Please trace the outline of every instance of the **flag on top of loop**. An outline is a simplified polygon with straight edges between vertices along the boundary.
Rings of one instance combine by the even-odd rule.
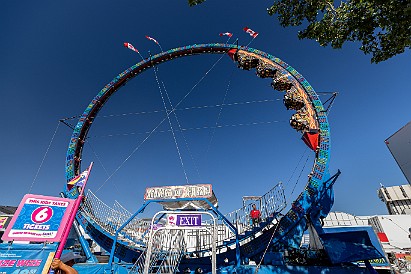
[[[78,186],[83,187],[88,177],[89,170],[88,169],[84,171],[79,175],[71,180],[71,181],[67,183],[69,191],[73,186]]]
[[[225,36],[232,37],[233,35],[233,34],[229,32],[224,32],[226,33],[220,33],[219,36]]]
[[[134,51],[138,53],[140,52],[135,48],[134,47],[132,44],[126,42],[122,45],[124,45],[124,47],[129,48],[129,49]]]
[[[155,39],[151,37],[146,35],[145,37],[149,40],[153,41],[154,42],[158,45],[159,45],[158,41]]]
[[[247,27],[244,27],[243,30],[247,33],[254,38],[256,38],[258,36],[258,32],[256,32]]]

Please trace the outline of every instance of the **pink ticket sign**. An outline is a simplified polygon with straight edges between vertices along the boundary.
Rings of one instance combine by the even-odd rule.
[[[75,200],[65,198],[61,198],[49,196],[26,194],[22,200],[17,210],[2,237],[2,241],[20,241],[49,242],[59,242],[64,231],[69,217],[72,212],[72,208]]]

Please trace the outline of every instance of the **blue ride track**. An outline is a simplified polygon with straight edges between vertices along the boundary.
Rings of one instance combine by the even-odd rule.
[[[269,60],[275,68],[291,82],[303,90],[312,110],[311,118],[317,122],[319,135],[318,147],[315,151],[315,160],[308,181],[303,190],[286,214],[280,219],[276,229],[272,228],[266,234],[270,237],[258,237],[254,240],[242,245],[242,254],[248,254],[247,257],[251,258],[261,254],[263,244],[270,241],[274,250],[283,250],[289,248],[298,248],[300,244],[302,235],[306,228],[307,222],[311,222],[315,227],[320,227],[320,220],[327,215],[333,203],[333,196],[332,185],[336,179],[330,180],[329,168],[330,150],[330,134],[327,114],[316,92],[306,79],[292,67],[277,57],[256,49],[232,44],[209,43],[207,44],[198,44],[175,48],[152,56],[130,67],[121,73],[106,85],[91,101],[80,118],[72,134],[66,156],[65,168],[66,182],[70,181],[81,172],[81,158],[84,144],[91,125],[100,110],[112,95],[130,80],[146,70],[164,62],[172,60],[176,58],[202,54],[226,54],[231,50],[246,52],[265,60]],[[111,248],[113,237],[79,214],[77,218],[79,222],[96,242],[104,248]],[[118,241],[115,256],[122,260],[130,261],[130,253],[138,252],[127,247],[125,243]],[[70,192],[66,185],[64,190],[66,197],[75,198],[78,194],[73,187]]]

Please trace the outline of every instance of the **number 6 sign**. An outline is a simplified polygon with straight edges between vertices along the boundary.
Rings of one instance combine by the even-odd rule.
[[[44,223],[48,221],[52,218],[53,214],[53,211],[51,207],[45,206],[41,206],[34,210],[32,214],[31,215],[31,220],[35,223]]]
[[[7,241],[16,240],[20,241],[51,242],[59,242],[65,228],[75,200],[48,196],[26,194],[22,200],[18,208],[2,238],[3,241]]]

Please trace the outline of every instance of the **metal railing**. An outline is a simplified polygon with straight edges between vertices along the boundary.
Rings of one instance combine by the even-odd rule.
[[[90,190],[89,190],[83,203],[80,209],[80,213],[89,217],[92,221],[96,223],[103,229],[110,234],[114,236],[117,229],[130,218],[132,214],[128,211],[119,203],[115,200],[114,206],[110,207],[102,201]],[[139,243],[143,242],[143,236],[150,226],[150,221],[136,218],[134,218],[119,234],[122,240],[126,240],[131,243],[132,242]]]
[[[110,207],[100,200],[90,189],[80,210],[80,213],[86,215],[96,223],[103,229],[112,235],[115,235],[115,231],[133,215],[116,201],[113,207]],[[275,218],[286,206],[286,202],[282,184],[279,183],[261,197],[261,206],[260,210],[261,214],[261,219],[265,225],[273,225],[277,222]],[[150,221],[136,218],[134,218],[119,234],[120,241],[121,240],[140,245],[147,242],[147,233],[150,228]],[[245,237],[245,233],[253,230],[254,228],[250,218],[251,204],[250,204],[225,215],[228,221],[232,223],[236,228],[240,237]],[[209,234],[198,231],[192,231],[190,237],[197,240],[189,242],[187,247],[192,250],[203,250],[210,249],[213,239]],[[235,241],[235,234],[220,220],[217,226],[217,246],[227,245],[231,241]],[[213,224],[208,220],[203,222],[203,226],[207,227]],[[196,242],[196,246],[192,246],[192,242]]]
[[[275,218],[286,206],[286,201],[283,188],[281,181],[259,199],[261,199],[261,206],[260,210],[261,216],[261,220],[267,224],[268,226],[271,221],[273,224],[277,222]],[[243,235],[247,232],[251,231],[255,228],[250,217],[250,213],[252,209],[252,205],[250,204],[227,214],[225,216],[228,220],[230,222],[237,228],[238,234]],[[224,245],[224,242],[228,242],[235,239],[234,233],[226,226],[220,222],[218,225],[217,246]],[[210,241],[203,246],[205,247],[210,246]],[[208,221],[204,223],[208,226]]]
[[[80,213],[87,216],[101,227],[106,231],[112,235],[114,235],[117,226],[116,224],[117,220],[117,216],[116,212],[102,201],[89,190],[83,203],[80,209]]]
[[[143,274],[144,270],[144,266],[146,258],[146,250],[143,252],[142,252],[136,261],[133,266],[128,273],[131,274],[137,273],[142,274]]]
[[[175,273],[179,265],[181,259],[186,249],[186,243],[184,237],[184,230],[170,230],[162,229],[154,232],[152,241],[152,250],[150,254],[145,256],[150,256],[150,259],[145,258],[145,273]]]

